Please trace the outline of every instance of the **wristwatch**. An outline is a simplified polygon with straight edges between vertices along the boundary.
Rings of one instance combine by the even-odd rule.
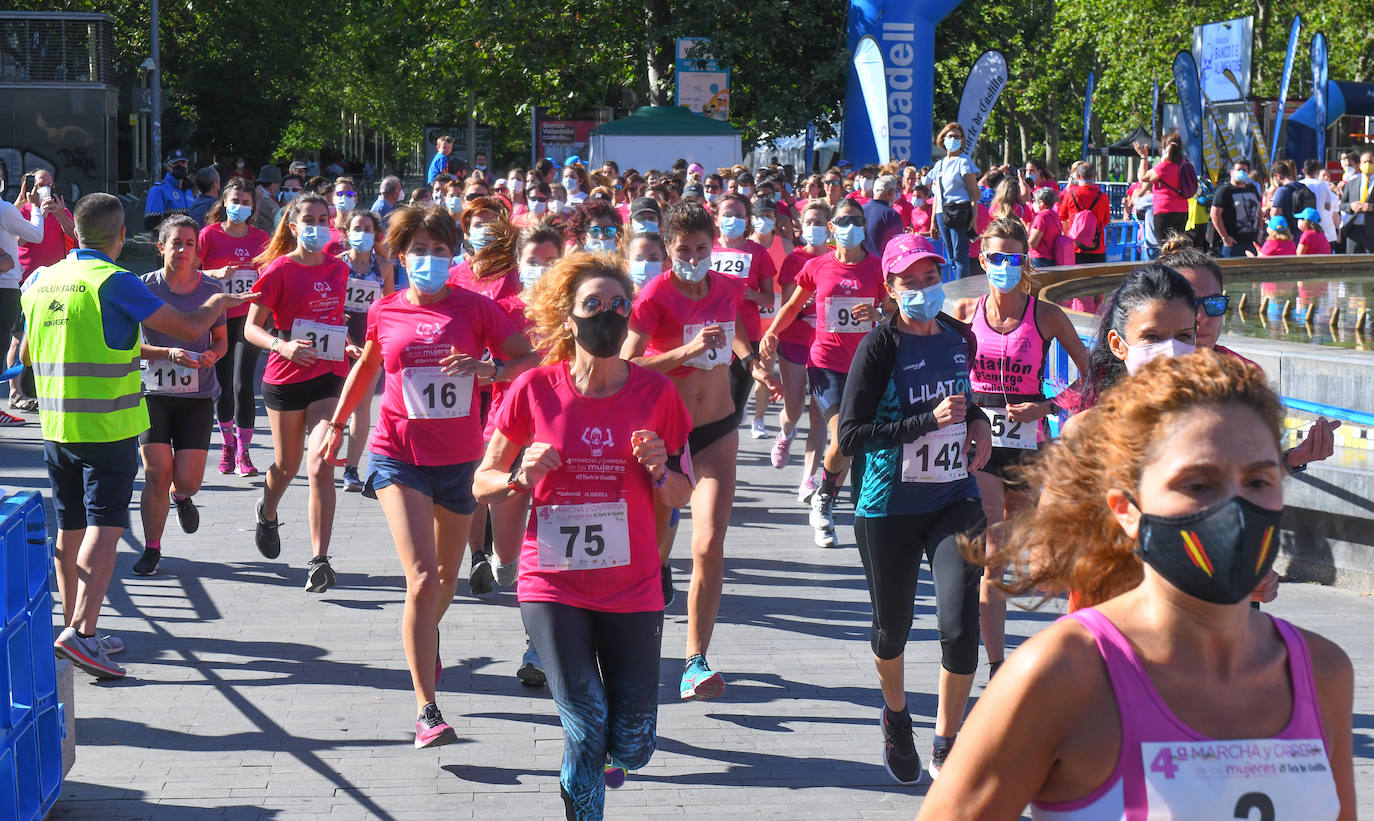
[[[517,462],[513,467],[508,477],[507,486],[513,493],[524,493],[531,489],[520,484],[517,478],[522,466]]]
[[[491,361],[494,367],[494,372],[489,381],[495,382],[500,380],[500,377],[504,369],[504,362],[493,358]]]

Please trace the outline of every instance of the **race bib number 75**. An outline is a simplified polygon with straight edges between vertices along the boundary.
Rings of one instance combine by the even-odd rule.
[[[601,503],[539,506],[535,511],[538,560],[541,570],[592,570],[627,565],[630,561],[630,547],[627,504],[623,501]]]

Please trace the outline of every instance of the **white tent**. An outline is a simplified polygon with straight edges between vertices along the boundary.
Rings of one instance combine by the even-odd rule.
[[[740,162],[742,157],[741,133],[726,122],[712,119],[696,114],[685,108],[670,106],[643,106],[627,117],[604,124],[591,133],[590,164],[595,167],[608,160],[614,160],[621,169],[634,168],[642,172],[651,168],[668,169],[677,158],[699,163],[710,172]]]

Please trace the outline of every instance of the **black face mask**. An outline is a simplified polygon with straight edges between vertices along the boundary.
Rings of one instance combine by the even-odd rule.
[[[170,172],[173,178],[178,181],[183,180],[187,175],[187,169],[177,166],[171,169]]]
[[[610,310],[603,310],[590,317],[571,316],[576,329],[575,340],[577,345],[593,356],[603,358],[617,357],[627,335],[629,318]]]
[[[1214,604],[1234,604],[1248,597],[1272,566],[1278,549],[1278,527],[1282,512],[1261,507],[1241,497],[1234,497],[1195,513],[1169,517],[1141,514],[1138,552],[1143,561],[1185,594]]]

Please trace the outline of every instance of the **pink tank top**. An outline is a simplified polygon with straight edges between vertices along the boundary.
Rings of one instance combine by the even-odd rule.
[[[1035,317],[1037,300],[1033,296],[1028,299],[1025,314],[1015,328],[1004,334],[992,328],[986,320],[986,304],[988,296],[984,295],[979,300],[970,326],[977,339],[977,352],[970,374],[972,390],[976,393],[1002,394],[1027,398],[1040,396],[1045,358],[1048,345],[1039,332]]]
[[[1163,701],[1127,639],[1106,617],[1091,607],[1064,617],[1078,621],[1093,635],[1105,663],[1121,719],[1122,739],[1116,767],[1103,785],[1079,801],[1031,804],[1034,821],[1145,821],[1149,819],[1300,819],[1314,821],[1337,818],[1340,810],[1306,644],[1295,628],[1281,619],[1270,617],[1287,648],[1294,701],[1289,725],[1274,738],[1219,740],[1203,736],[1181,722]]]

